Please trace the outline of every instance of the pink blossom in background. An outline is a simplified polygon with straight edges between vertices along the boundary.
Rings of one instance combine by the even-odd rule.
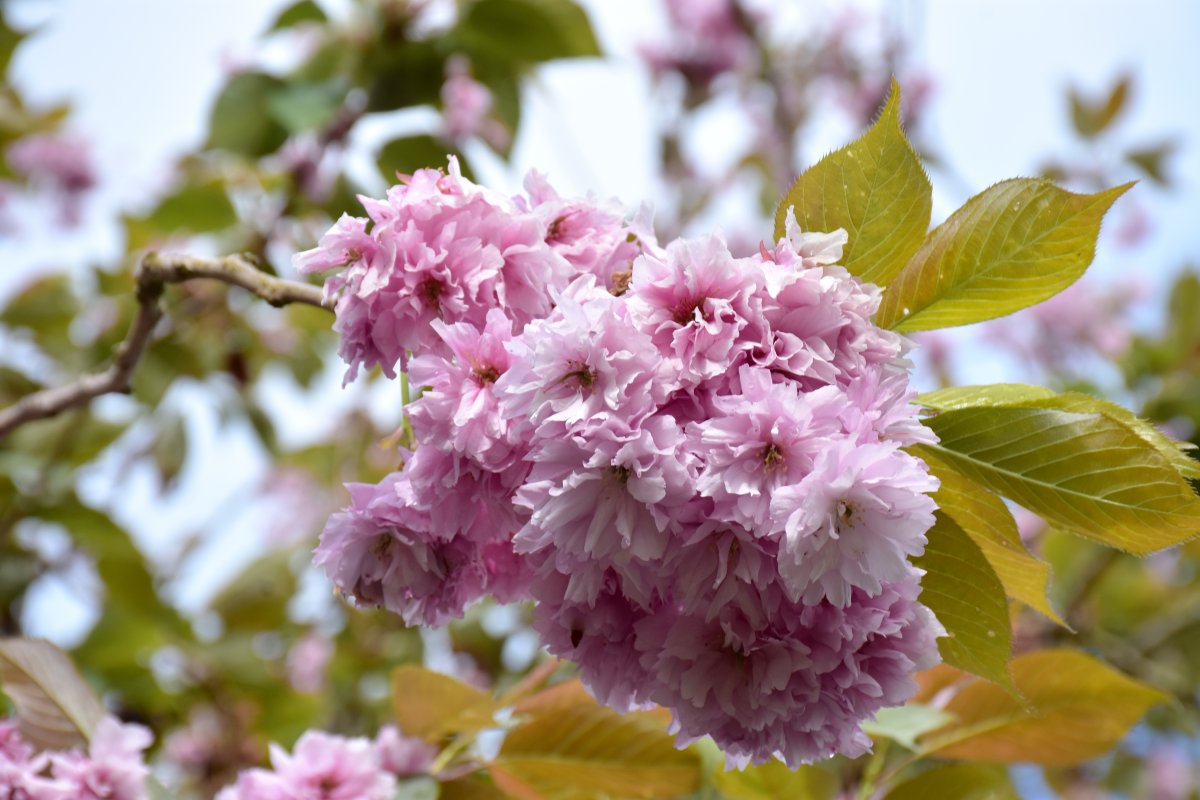
[[[107,715],[94,727],[86,753],[78,750],[34,752],[32,747],[22,739],[16,722],[11,720],[0,721],[0,792],[3,796],[23,800],[147,800],[146,781],[150,773],[144,761],[144,752],[154,740],[151,733],[140,725],[123,723]]]
[[[145,783],[150,772],[144,762],[144,751],[154,741],[150,731],[140,725],[123,724],[111,717],[104,717],[92,732],[88,753],[71,752],[51,755],[51,769],[55,781],[65,786],[68,792],[63,796],[79,800],[140,800],[147,797]]]
[[[1194,759],[1189,757],[1183,747],[1170,745],[1161,746],[1148,756],[1146,782],[1147,796],[1160,800],[1186,800],[1194,796],[1194,792],[1200,783],[1200,771]]]
[[[395,775],[383,768],[380,752],[372,742],[364,738],[346,738],[319,731],[309,731],[302,735],[290,754],[278,745],[271,745],[271,770],[253,769],[240,774],[235,784],[222,790],[216,800],[345,800],[394,800],[396,789]]]
[[[333,505],[329,492],[314,480],[311,473],[304,469],[284,467],[271,471],[265,479],[260,492],[272,504],[271,520],[263,536],[271,547],[279,548],[309,540],[314,533],[313,520],[327,514]]]
[[[534,599],[533,624],[552,654],[578,663],[581,680],[600,701],[622,710],[653,702],[669,708],[680,745],[710,734],[736,766],[780,758],[793,767],[839,752],[857,756],[870,745],[860,725],[881,707],[903,703],[915,690],[913,673],[937,663],[938,622],[917,600],[920,573],[907,560],[923,552],[937,481],[903,446],[935,439],[916,417],[905,339],[872,324],[881,293],[837,266],[847,234],[802,232],[789,214],[785,237],[747,257],[735,258],[719,235],[676,241],[661,249],[593,201],[563,201],[535,174],[526,184],[528,198],[504,199],[468,183],[453,170],[448,176],[425,169],[383,202],[364,199],[373,224],[342,220],[316,250],[297,256],[302,267],[347,265],[325,288],[336,299],[344,354],[351,365],[405,366],[420,396],[409,409],[418,445],[403,468],[377,485],[350,484],[352,506],[330,518],[314,557],[336,585],[362,605],[384,605],[410,624],[445,624],[482,596]],[[434,279],[450,302],[410,313],[425,281]]]
[[[327,666],[334,653],[334,644],[329,638],[311,630],[296,641],[288,653],[287,662],[290,683],[295,690],[302,693],[315,694],[321,692],[325,684]]]
[[[80,221],[82,198],[98,182],[89,145],[81,138],[59,134],[33,134],[19,139],[9,144],[5,152],[9,167],[35,187],[43,189],[53,195],[60,205],[60,214],[63,224],[76,226]]]
[[[642,47],[642,55],[653,72],[676,71],[696,85],[707,85],[723,74],[755,68],[758,61],[756,42],[739,17],[742,12],[733,0],[664,0],[663,6],[668,18],[669,37],[663,42],[648,43]]]
[[[463,57],[452,57],[447,63],[445,80],[441,88],[443,131],[447,139],[459,143],[476,136],[483,138],[489,145],[498,150],[506,148],[511,136],[501,123],[491,115],[495,100],[490,90],[471,76],[469,63]]]
[[[986,323],[981,328],[985,339],[1012,352],[1030,365],[1054,373],[1075,374],[1088,359],[1097,356],[1112,360],[1126,352],[1132,341],[1132,333],[1126,321],[1130,307],[1146,296],[1146,289],[1139,283],[1130,279],[1108,289],[1102,289],[1089,280],[1081,280],[1048,300],[1012,315]]]
[[[1116,231],[1116,241],[1121,247],[1130,249],[1135,248],[1142,244],[1150,237],[1154,230],[1154,225],[1151,215],[1144,206],[1132,198],[1122,206],[1119,220]]]
[[[375,747],[380,759],[380,764],[383,769],[400,778],[404,778],[426,773],[432,765],[437,752],[435,747],[418,738],[403,735],[395,725],[386,725],[379,730],[375,740]]]
[[[1020,506],[1010,505],[1009,507],[1017,526],[1018,532],[1022,541],[1027,543],[1036,540],[1047,527],[1045,520],[1038,515]]]
[[[43,756],[34,757],[33,749],[21,736],[18,723],[14,720],[0,721],[0,791],[5,797],[24,798],[31,800],[47,800],[63,796],[64,786],[47,778],[44,773],[47,765],[47,758]]]

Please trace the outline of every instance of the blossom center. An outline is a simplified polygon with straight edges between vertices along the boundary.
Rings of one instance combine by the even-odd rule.
[[[385,533],[377,536],[371,547],[371,555],[378,559],[383,560],[387,558],[393,545],[393,537]]]
[[[548,229],[545,239],[546,243],[562,243],[565,238],[565,233],[564,228],[565,224],[576,212],[565,213],[553,220]]]
[[[494,366],[489,364],[484,364],[475,367],[472,374],[480,384],[486,385],[494,383],[500,376],[500,370]]]
[[[765,471],[769,472],[784,464],[784,455],[780,447],[776,443],[770,442],[763,450],[761,456]]]
[[[705,312],[704,308],[707,298],[703,296],[681,300],[673,307],[672,312],[674,321],[681,326],[686,325],[694,321],[696,312],[699,308],[701,312],[701,318],[707,321],[711,317]]]
[[[858,510],[854,504],[844,499],[838,501],[836,508],[837,526],[839,530],[854,527]]]
[[[444,291],[444,285],[440,280],[430,277],[421,283],[418,289],[420,295],[425,301],[427,306],[440,313],[440,298]]]
[[[617,465],[610,467],[610,472],[619,482],[623,484],[627,483],[632,471],[627,466]]]
[[[591,388],[594,383],[596,378],[596,374],[589,365],[582,361],[574,360],[567,363],[568,370],[559,380],[560,383],[573,379],[577,380],[580,386],[584,388]]]

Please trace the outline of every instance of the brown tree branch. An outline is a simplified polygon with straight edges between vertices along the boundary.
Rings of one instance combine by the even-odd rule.
[[[25,423],[55,416],[69,409],[85,405],[95,398],[110,393],[129,393],[134,370],[151,339],[155,328],[163,315],[160,299],[166,285],[201,278],[215,279],[244,288],[276,307],[299,303],[326,308],[320,288],[275,277],[260,271],[249,259],[236,255],[212,259],[184,255],[149,253],[141,261],[136,274],[137,313],[127,336],[116,350],[112,364],[106,370],[86,375],[69,384],[36,392],[0,411],[0,440]]]

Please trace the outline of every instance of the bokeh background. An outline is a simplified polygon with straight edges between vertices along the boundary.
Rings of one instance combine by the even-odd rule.
[[[173,0],[4,0],[0,52],[6,80],[0,100],[0,403],[101,366],[132,315],[131,266],[151,246],[209,254],[248,250],[281,275],[359,192],[380,196],[396,172],[438,165],[454,151],[480,183],[516,193],[528,169],[540,170],[563,195],[595,194],[653,208],[660,239],[719,228],[744,253],[769,236],[774,203],[799,170],[860,133],[879,108],[893,73],[900,80],[909,135],[926,160],[934,187],[935,222],[991,183],[1017,175],[1046,174],[1081,192],[1138,179],[1107,220],[1090,276],[1064,296],[1008,319],[923,337],[916,356],[920,386],[1022,380],[1106,394],[1187,439],[1200,419],[1200,285],[1189,266],[1200,261],[1200,48],[1200,6],[1190,2],[867,1],[583,0],[521,36],[470,24],[466,7],[439,0]],[[383,442],[402,419],[398,387],[369,377],[344,388],[326,318],[317,310],[265,308],[224,287],[193,287],[174,294],[170,322],[140,368],[133,396],[101,398],[87,411],[28,426],[0,444],[0,619],[6,632],[48,637],[73,651],[117,708],[155,728],[170,775],[202,796],[275,740],[289,741],[312,724],[354,733],[379,719],[390,665],[412,659],[490,685],[527,670],[538,648],[520,609],[484,608],[451,631],[406,631],[397,620],[346,611],[307,559],[326,515],[345,501],[341,482],[379,478],[394,458]],[[1017,620],[1027,644],[1064,641],[1091,649],[1176,697],[1103,763],[1059,772],[1016,768],[1024,795],[1190,797],[1197,793],[1200,590],[1195,546],[1138,563],[1063,537],[1030,517],[1022,533],[1056,569],[1056,600],[1076,635],[1029,614]]]

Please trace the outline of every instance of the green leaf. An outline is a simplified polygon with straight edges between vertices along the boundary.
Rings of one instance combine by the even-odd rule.
[[[918,395],[916,402],[924,407],[940,411],[945,411],[971,407],[1008,405],[1054,397],[1056,393],[1052,390],[1044,387],[1024,384],[988,384],[950,387]]]
[[[377,164],[381,173],[389,183],[396,180],[397,173],[409,175],[422,168],[446,168],[447,157],[452,151],[452,147],[443,141],[427,135],[397,138],[385,144],[381,149],[377,158]]]
[[[1085,99],[1073,87],[1069,93],[1072,122],[1075,129],[1083,138],[1092,139],[1105,131],[1115,120],[1126,105],[1131,85],[1130,76],[1123,76],[1115,82],[1107,96],[1098,102],[1090,102]]]
[[[495,702],[486,693],[444,674],[434,672],[415,665],[403,665],[394,671],[392,677],[393,692],[392,705],[395,718],[403,734],[435,742],[447,735],[477,731],[494,725]]]
[[[438,796],[439,800],[510,800],[510,796],[494,785],[488,776],[476,773],[440,783]]]
[[[1160,452],[1185,478],[1200,479],[1200,462],[1186,454],[1196,447],[1189,442],[1175,442],[1151,423],[1138,417],[1132,412],[1112,402],[1077,392],[1057,393],[1044,387],[1021,384],[993,384],[975,386],[953,387],[920,395],[916,400],[919,404],[931,409],[942,411],[971,407],[1017,406],[1031,408],[1052,408],[1083,413],[1101,413],[1122,424]]]
[[[304,23],[325,23],[328,18],[321,6],[313,0],[299,0],[282,11],[268,29],[270,31],[278,31]]]
[[[835,800],[840,787],[837,775],[815,766],[802,766],[796,770],[790,770],[782,762],[772,761],[762,765],[752,766],[740,771],[726,771],[722,766],[712,774],[712,783],[722,796],[731,800],[776,800],[780,798],[791,800]]]
[[[1043,301],[1074,283],[1092,261],[1102,217],[1114,201],[1133,184],[1126,184],[1091,195],[1070,193],[1045,180],[1024,178],[1001,182],[976,195],[934,230],[888,286],[875,319],[880,326],[903,331],[924,330],[968,324],[999,317]]]
[[[21,733],[35,748],[62,750],[85,746],[95,726],[106,714],[103,705],[64,652],[49,642],[37,639],[7,638],[0,641],[0,686],[15,706]]]
[[[917,448],[911,450],[927,462],[931,471],[940,480],[940,487],[933,497],[940,511],[960,526],[980,549],[1003,586],[1008,596],[1037,610],[1059,625],[1067,625],[1050,604],[1047,596],[1051,570],[1049,565],[1033,556],[1023,544],[1015,521],[1009,509],[997,495],[976,482],[964,476],[929,451]]]
[[[1200,530],[1200,501],[1166,456],[1127,426],[1104,414],[1017,405],[990,407],[964,407],[942,412],[925,421],[938,437],[940,443],[912,448],[918,456],[928,452],[963,475],[1033,511],[1051,523],[1110,546],[1142,555],[1189,540]]]
[[[178,191],[162,200],[157,207],[144,218],[144,222],[162,234],[172,235],[184,230],[194,233],[207,233],[223,230],[237,222],[237,215],[223,183],[218,180],[199,184],[187,184]]]
[[[1125,160],[1135,166],[1145,174],[1151,181],[1160,186],[1170,186],[1170,180],[1163,163],[1179,148],[1177,142],[1169,141],[1153,146],[1133,149],[1125,153]]]
[[[922,739],[922,753],[943,758],[1007,763],[1074,764],[1100,756],[1112,747],[1151,706],[1166,699],[1163,694],[1124,675],[1085,654],[1068,648],[1033,652],[1014,659],[1012,669],[1015,683],[1032,708],[1026,710],[1002,689],[981,680],[967,685],[946,704],[946,711],[956,716],[956,721]]]
[[[898,785],[887,794],[884,800],[928,800],[942,798],[957,800],[1020,800],[1020,796],[1014,789],[1006,769],[998,765],[972,764],[948,764],[932,768]]]
[[[1200,462],[1188,455],[1186,451],[1194,449],[1194,444],[1173,441],[1149,421],[1139,418],[1132,412],[1112,402],[1080,393],[1068,392],[1054,397],[1023,403],[1026,407],[1054,408],[1085,413],[1100,413],[1124,425],[1132,432],[1156,449],[1183,476],[1193,479],[1200,479]]]
[[[342,106],[346,93],[344,87],[334,83],[315,84],[307,83],[298,83],[284,86],[270,94],[267,103],[268,114],[290,133],[324,130]]]
[[[936,523],[928,532],[928,542],[923,555],[913,559],[913,564],[927,573],[922,580],[921,602],[931,609],[948,632],[938,640],[939,650],[947,663],[1011,689],[1012,683],[1008,668],[1012,646],[1008,604],[1003,586],[978,545],[950,518],[939,511]]]
[[[531,64],[557,59],[600,56],[601,52],[587,15],[582,8],[569,0],[475,0],[467,4],[453,33],[469,55],[474,56],[474,51],[516,63]]]
[[[242,72],[231,77],[217,98],[210,115],[207,148],[225,150],[251,158],[261,157],[277,150],[287,138],[288,131],[267,112],[271,96],[286,85],[279,79],[260,72]]]
[[[921,735],[942,727],[953,720],[953,717],[940,709],[919,703],[910,703],[906,705],[880,709],[872,720],[862,723],[863,730],[873,736],[890,738],[910,750],[915,750],[917,746],[916,741]]]
[[[33,280],[12,297],[0,313],[0,324],[28,329],[37,345],[48,355],[58,360],[69,361],[79,355],[79,347],[70,339],[69,330],[80,309],[80,302],[73,291],[71,277],[66,274],[52,274]]]
[[[511,779],[541,795],[575,797],[611,796],[625,798],[675,798],[696,790],[700,784],[700,760],[694,752],[676,749],[671,736],[665,732],[663,716],[649,711],[621,714],[600,706],[579,687],[558,697],[575,699],[573,703],[555,702],[531,715],[507,733],[490,774],[507,789]]]
[[[2,11],[0,11],[0,74],[7,71],[9,62],[18,45],[23,41],[27,34],[16,30],[9,26]]]
[[[296,590],[297,580],[290,566],[293,553],[283,550],[269,552],[252,563],[224,587],[210,603],[210,608],[221,616],[228,629],[246,631],[263,631],[282,627],[288,620],[287,607]]]
[[[775,240],[784,237],[787,208],[793,208],[801,230],[826,232],[842,228],[850,236],[841,259],[848,271],[865,281],[886,286],[917,250],[929,230],[932,188],[919,159],[900,128],[900,93],[898,84],[893,80],[891,95],[878,120],[860,139],[828,155],[800,175],[779,205],[775,218]]]
[[[364,77],[368,87],[367,111],[386,111],[413,106],[438,103],[446,69],[446,57],[436,40],[422,40],[385,43],[369,52],[363,66]]]

